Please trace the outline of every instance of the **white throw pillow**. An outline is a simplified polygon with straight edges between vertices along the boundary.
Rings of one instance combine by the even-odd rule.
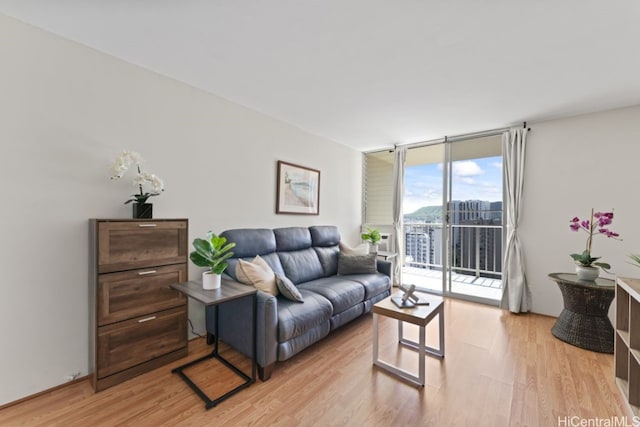
[[[236,277],[238,281],[245,284],[252,285],[257,289],[268,293],[274,296],[278,296],[278,291],[275,274],[268,264],[259,256],[257,256],[250,262],[240,259],[236,267]]]
[[[340,252],[346,255],[367,255],[369,252],[369,247],[367,243],[363,243],[354,248],[352,248],[345,243],[340,240],[339,245]]]

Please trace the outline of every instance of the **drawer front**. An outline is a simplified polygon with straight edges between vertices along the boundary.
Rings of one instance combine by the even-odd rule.
[[[168,310],[158,313],[98,328],[98,363],[97,372],[98,378],[102,378],[177,350],[187,346],[187,306]]]
[[[188,224],[187,220],[159,221],[147,220],[145,221],[101,221],[97,222],[98,260],[98,273],[103,273],[128,270],[147,267],[187,262],[187,252]]]
[[[98,275],[97,324],[101,326],[112,323],[175,307],[186,305],[186,297],[181,293],[170,288],[170,284],[187,281],[187,264],[182,264],[173,265]]]

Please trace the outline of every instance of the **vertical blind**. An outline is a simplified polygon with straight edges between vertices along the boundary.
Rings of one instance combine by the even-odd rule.
[[[392,207],[393,187],[393,167],[394,155],[393,151],[385,151],[364,154],[363,201],[363,219],[365,224],[372,225],[391,225],[393,221]]]

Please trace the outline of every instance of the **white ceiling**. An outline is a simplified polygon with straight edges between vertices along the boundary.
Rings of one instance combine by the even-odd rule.
[[[0,12],[120,58],[169,76],[358,150],[366,150],[505,126],[640,104],[640,1],[631,0],[253,0],[0,0]]]

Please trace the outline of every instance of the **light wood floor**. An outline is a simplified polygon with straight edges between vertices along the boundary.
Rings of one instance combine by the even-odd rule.
[[[202,338],[190,342],[190,357],[95,394],[86,380],[7,408],[0,411],[0,425],[85,426],[106,425],[171,426],[229,425],[294,426],[557,426],[559,417],[606,418],[630,416],[613,381],[613,356],[579,349],[555,339],[549,331],[556,319],[537,315],[514,315],[496,308],[455,300],[445,300],[446,356],[444,360],[426,357],[427,386],[423,389],[417,388],[371,366],[372,315],[366,315],[334,332],[328,337],[286,362],[278,364],[272,378],[264,383],[260,381],[209,411],[180,378],[170,372],[172,368],[209,351]],[[397,349],[397,322],[381,317],[380,332],[381,358],[417,372],[417,354],[409,349]],[[214,360],[189,372],[205,390],[213,394],[220,390],[215,384],[228,387],[238,380]],[[427,344],[437,346],[437,319],[427,328]],[[244,359],[227,352],[235,363],[248,367]],[[417,329],[405,327],[408,336],[417,335]]]

